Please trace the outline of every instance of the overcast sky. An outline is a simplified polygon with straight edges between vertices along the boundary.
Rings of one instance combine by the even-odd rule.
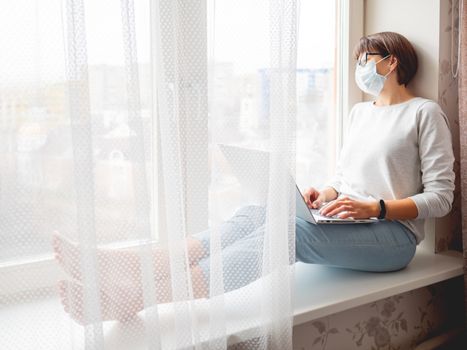
[[[43,79],[59,79],[64,76],[66,54],[63,42],[66,37],[66,0],[16,0],[2,2],[0,6],[0,38],[0,76],[2,85],[25,80]],[[269,21],[268,2],[264,0],[208,0],[209,39],[215,29],[215,45],[209,44],[210,52],[214,53],[215,61],[234,62],[237,70],[251,70],[269,65]],[[335,12],[334,1],[300,0],[300,24],[298,54],[298,66],[303,68],[332,66],[335,33],[334,24]],[[86,12],[87,50],[89,64],[103,64],[120,65],[124,63],[120,6],[120,0],[87,0],[85,4]],[[149,0],[135,0],[138,57],[141,62],[149,62]],[[211,13],[215,7],[215,23]]]

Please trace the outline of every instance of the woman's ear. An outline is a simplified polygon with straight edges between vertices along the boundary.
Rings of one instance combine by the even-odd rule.
[[[398,60],[396,56],[392,55],[391,54],[389,61],[389,67],[391,72],[395,70],[397,68],[398,64]]]

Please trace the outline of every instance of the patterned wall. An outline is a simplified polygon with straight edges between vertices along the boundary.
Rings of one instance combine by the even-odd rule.
[[[293,327],[293,350],[364,350],[368,349],[395,350],[413,349],[417,345],[436,334],[463,324],[463,310],[458,306],[463,304],[463,279],[460,277],[430,286],[414,290],[369,304]]]
[[[438,98],[438,102],[446,114],[450,122],[454,152],[456,160],[454,166],[456,176],[454,198],[453,206],[450,214],[443,218],[436,220],[435,252],[439,252],[444,251],[449,249],[462,251],[462,238],[461,217],[462,203],[460,185],[460,161],[459,138],[458,79],[453,76],[457,63],[457,42],[459,31],[459,22],[458,1],[454,0],[440,1],[439,75]]]
[[[459,98],[460,125],[461,169],[460,168],[461,178],[461,185],[463,201],[465,204],[467,201],[467,41],[463,38],[467,38],[467,4],[465,0],[462,16],[461,36],[462,34],[461,60],[462,64],[460,70],[459,92],[460,100]],[[465,317],[467,321],[467,205],[465,205],[462,214],[463,241],[464,253],[464,277],[465,309]]]

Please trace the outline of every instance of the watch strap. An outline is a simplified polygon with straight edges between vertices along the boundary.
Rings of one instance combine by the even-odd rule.
[[[385,203],[383,199],[380,199],[379,203],[380,205],[380,213],[378,217],[376,217],[380,220],[381,220],[385,219],[386,213],[386,208]]]

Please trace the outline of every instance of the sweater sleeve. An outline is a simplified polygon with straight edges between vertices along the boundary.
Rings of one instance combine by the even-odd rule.
[[[417,114],[418,139],[420,162],[421,160],[421,172],[423,188],[423,192],[409,197],[415,202],[418,210],[418,214],[417,219],[433,217],[441,217],[447,215],[452,208],[455,175],[453,168],[454,159],[449,121],[439,105],[432,101],[423,104],[419,109]]]

